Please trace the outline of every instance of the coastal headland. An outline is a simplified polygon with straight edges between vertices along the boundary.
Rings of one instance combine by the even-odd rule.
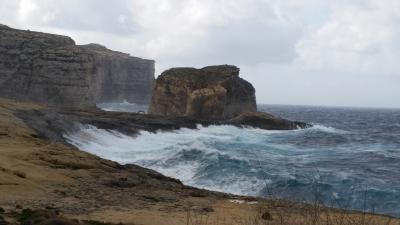
[[[79,130],[81,126],[91,125],[102,129],[113,130],[132,136],[139,135],[140,131],[160,132],[185,128],[196,129],[199,124],[204,126],[215,125],[249,126],[261,129],[284,130],[309,128],[307,123],[283,119],[267,113],[257,112],[253,86],[239,77],[239,68],[232,66],[222,65],[199,69],[189,68],[175,68],[167,71],[156,80],[153,87],[154,61],[145,60],[109,50],[97,45],[78,46],[68,37],[14,29],[0,25],[0,37],[0,94],[0,224],[145,224],[282,224],[336,224],[340,225],[363,224],[378,224],[399,225],[400,220],[386,216],[326,207],[322,203],[307,204],[275,199],[269,199],[209,191],[184,185],[181,181],[163,175],[153,170],[130,164],[123,165],[85,152],[67,142],[63,135]],[[97,102],[127,99],[141,99],[147,104],[151,96],[150,114],[121,112],[107,112],[94,107]],[[128,75],[135,74],[134,79]],[[16,42],[10,41],[14,37]]]

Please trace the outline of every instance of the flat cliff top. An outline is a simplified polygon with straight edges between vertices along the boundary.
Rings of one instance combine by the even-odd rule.
[[[81,45],[77,45],[78,47],[83,48],[87,50],[97,52],[95,53],[101,54],[105,56],[112,56],[119,57],[128,58],[133,61],[141,61],[152,62],[154,63],[155,61],[150,59],[146,59],[138,57],[132,56],[130,54],[122,52],[112,50],[107,48],[107,47],[100,44],[95,43],[91,43],[89,44]]]
[[[38,45],[44,47],[59,47],[72,46],[76,44],[73,39],[69,37],[62,35],[52,34],[34,31],[17,29],[11,28],[5,25],[0,25],[0,35],[1,45],[7,45],[8,40],[9,42],[14,40],[14,44],[18,40],[23,40],[27,41],[27,45],[33,44]]]
[[[233,65],[216,65],[214,66],[209,66],[199,69],[191,67],[177,67],[169,69],[163,72],[159,77],[160,80],[172,79],[176,79],[193,80],[194,82],[199,79],[205,80],[210,79],[213,83],[216,78],[220,80],[225,79],[232,77],[238,77],[240,69]]]
[[[166,224],[187,224],[188,219],[197,221],[206,219],[213,224],[246,224],[251,220],[265,218],[278,224],[284,219],[286,224],[305,224],[298,221],[312,220],[313,206],[276,200],[268,200],[257,198],[235,196],[198,189],[186,186],[174,179],[166,177],[154,171],[134,165],[123,165],[97,157],[68,145],[42,137],[38,132],[23,121],[27,119],[18,117],[25,112],[41,112],[48,109],[42,106],[30,103],[17,102],[6,99],[0,99],[0,206],[6,211],[5,218],[12,218],[12,211],[20,212],[23,208],[40,209],[56,209],[62,212],[61,216],[68,219],[91,220],[114,223],[137,224]],[[377,224],[399,224],[400,221],[392,218],[324,208],[319,208],[320,216],[319,221],[323,221],[327,212],[334,219],[347,218],[341,222],[329,224],[355,224],[348,221],[358,221],[366,218]],[[44,117],[40,125],[52,130],[50,118]],[[92,112],[80,111],[81,116],[86,118],[92,116]],[[115,117],[126,117],[127,115],[111,114]],[[386,223],[390,219],[392,223]]]
[[[155,60],[145,59],[138,57],[130,56],[130,54],[111,50],[104,46],[100,44],[95,43],[91,43],[83,45],[76,45],[75,41],[70,37],[63,35],[53,34],[35,31],[18,29],[12,28],[2,24],[0,24],[0,33],[4,36],[0,38],[4,43],[8,38],[11,42],[12,39],[24,39],[32,44],[39,45],[43,45],[47,47],[70,47],[79,48],[110,56],[130,58],[133,60],[143,60],[153,62]]]

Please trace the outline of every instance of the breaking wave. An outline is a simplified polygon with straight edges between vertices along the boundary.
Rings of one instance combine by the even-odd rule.
[[[78,132],[64,136],[72,144],[87,152],[124,164],[131,163],[156,170],[168,176],[180,179],[185,184],[197,187],[243,195],[271,196],[300,201],[313,201],[316,194],[315,190],[319,191],[318,195],[327,203],[335,202],[334,208],[348,206],[352,209],[364,209],[366,205],[381,213],[399,216],[398,207],[400,203],[400,180],[392,178],[400,176],[400,155],[397,141],[373,136],[369,133],[351,126],[335,128],[332,124],[324,125],[320,123],[310,128],[290,131],[273,131],[251,128],[240,128],[226,125],[204,127],[200,126],[196,129],[180,129],[175,131],[154,133],[143,131],[135,137],[125,135],[115,131],[105,130],[90,126],[85,126]]]
[[[132,103],[128,102],[125,100],[121,102],[111,102],[97,103],[96,106],[105,111],[110,111],[129,112],[147,112],[148,108],[148,105]]]

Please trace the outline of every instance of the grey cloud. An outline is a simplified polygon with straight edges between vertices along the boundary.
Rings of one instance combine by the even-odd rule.
[[[16,24],[16,19],[18,7],[18,1],[10,0],[4,0],[1,2],[0,13],[0,24],[2,24],[12,26]]]
[[[199,58],[205,64],[213,64],[222,63],[244,65],[251,65],[268,62],[273,63],[279,63],[289,64],[293,62],[297,56],[295,45],[302,34],[301,28],[281,25],[275,22],[271,23],[258,21],[247,20],[221,27],[214,28],[209,30],[207,37],[199,41],[194,49],[184,55],[175,57],[174,61],[186,62],[189,64],[197,64]]]
[[[206,41],[208,43],[208,49],[212,50],[216,57],[214,58],[224,58],[228,61],[235,63],[246,64],[255,64],[263,62],[284,63],[291,63],[296,57],[296,52],[295,45],[297,41],[301,36],[301,32],[298,28],[275,23],[270,24],[259,21],[258,22],[250,21],[245,21],[213,31]]]
[[[400,4],[398,0],[343,0],[331,1],[309,0],[186,0],[118,0],[114,1],[98,0],[22,0],[35,3],[38,7],[26,14],[26,19],[18,19],[19,0],[2,0],[0,11],[0,23],[26,29],[33,29],[69,35],[80,43],[95,42],[106,44],[109,48],[131,53],[136,56],[156,59],[157,73],[168,68],[178,66],[192,66],[199,67],[211,64],[235,64],[242,68],[242,76],[252,82],[257,90],[257,99],[262,103],[384,106],[399,107],[400,87],[400,45],[398,41],[400,34]]]

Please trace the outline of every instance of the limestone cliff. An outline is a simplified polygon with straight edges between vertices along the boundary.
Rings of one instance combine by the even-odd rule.
[[[126,100],[130,102],[143,103],[148,103],[154,78],[154,61],[130,56],[126,54],[109,50],[101,45],[93,44],[78,46],[71,38],[64,36],[13,29],[1,24],[0,29],[0,96],[22,100],[33,101],[50,105],[73,107],[88,107],[93,106],[98,102]]]
[[[239,77],[239,68],[228,65],[223,65],[219,66],[211,66],[200,69],[190,68],[173,68],[162,73],[156,80],[150,106],[149,113],[162,115],[185,116],[189,116],[208,119],[228,119],[236,116],[244,112],[254,112],[257,110],[256,105],[255,90],[251,84]]]

